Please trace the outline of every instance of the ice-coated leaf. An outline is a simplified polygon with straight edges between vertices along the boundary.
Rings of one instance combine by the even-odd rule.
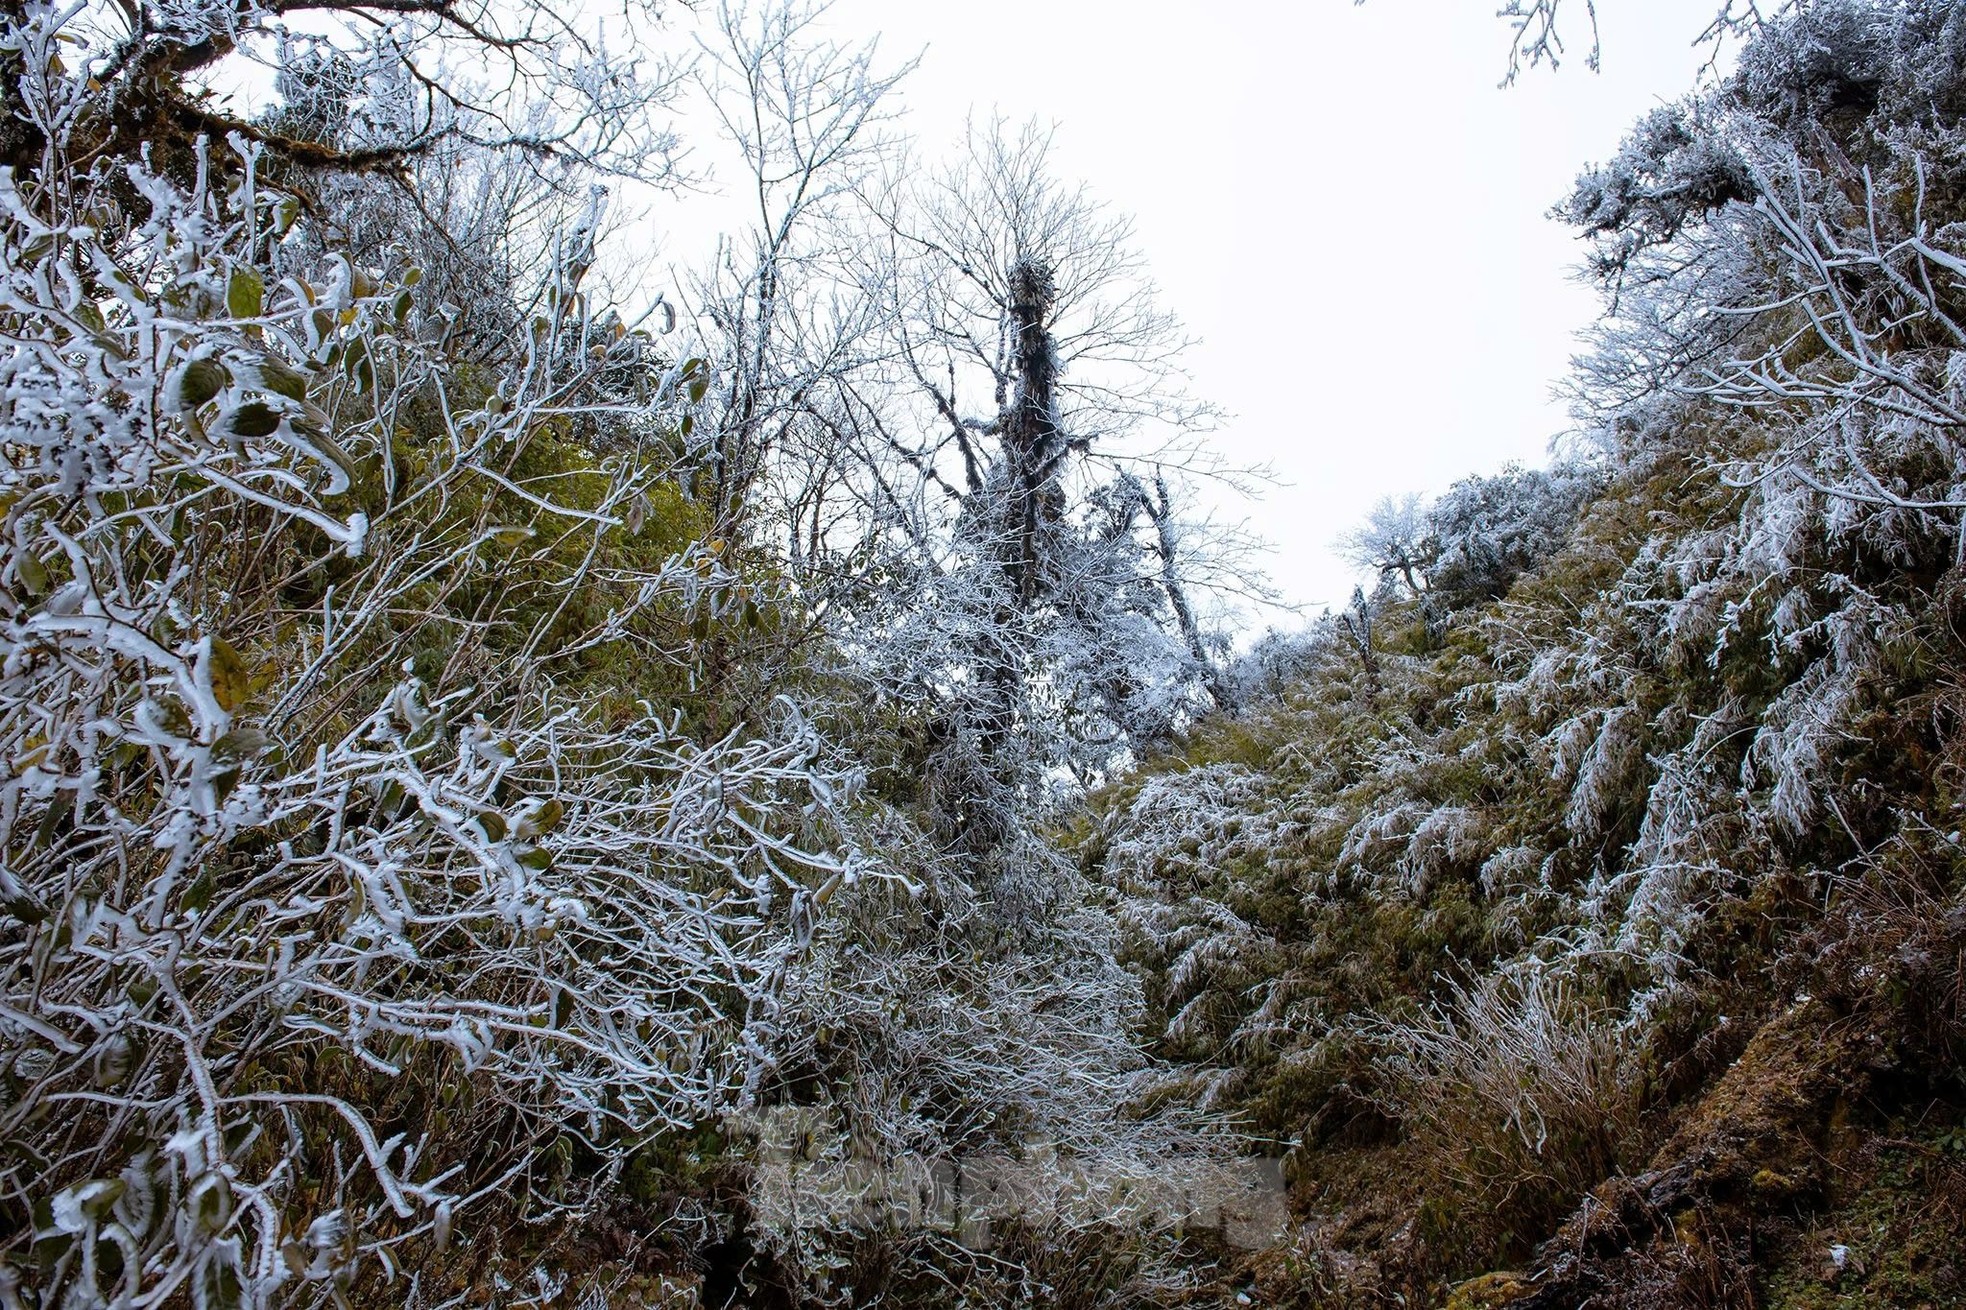
[[[249,265],[239,264],[234,266],[227,283],[226,300],[228,310],[234,319],[243,320],[259,318],[264,306],[264,282],[258,271]]]
[[[222,638],[214,635],[209,640],[209,678],[213,696],[221,708],[229,713],[235,712],[245,703],[252,689],[249,669],[237,650]]]
[[[176,407],[182,412],[192,411],[214,399],[231,381],[230,374],[222,364],[210,357],[203,357],[186,363],[178,372],[175,396]]]
[[[16,575],[30,596],[38,598],[47,594],[52,586],[52,578],[46,566],[32,550],[23,549],[15,553],[14,564]]]
[[[233,435],[242,438],[258,438],[268,436],[276,431],[281,421],[281,414],[265,402],[254,400],[240,405],[228,412],[222,421],[223,429]]]
[[[561,822],[565,814],[565,805],[556,797],[530,802],[520,811],[513,829],[514,838],[523,841],[535,841],[542,836],[551,833]]]
[[[266,733],[256,728],[243,727],[233,729],[222,735],[212,744],[211,753],[215,759],[242,760],[251,758],[267,750],[272,742]]]
[[[255,369],[259,384],[267,390],[297,402],[304,402],[308,399],[309,382],[307,376],[277,358],[267,355],[256,362]]]

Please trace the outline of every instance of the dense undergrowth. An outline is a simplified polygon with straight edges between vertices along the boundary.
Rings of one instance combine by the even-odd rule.
[[[1261,1261],[1263,1288],[1283,1303],[1345,1305],[1440,1299],[1457,1280],[1504,1268],[1456,1294],[1460,1305],[1947,1305],[1966,1295],[1966,1193],[1966,858],[1962,858],[1959,385],[1960,379],[1962,17],[1950,6],[1817,5],[1760,36],[1722,89],[1648,118],[1613,165],[1586,176],[1564,213],[1592,236],[1610,307],[1578,391],[1596,439],[1572,469],[1468,482],[1426,522],[1383,512],[1357,540],[1382,554],[1383,586],[1306,639],[1273,642],[1247,660],[1247,702],[1104,796],[1079,845],[1088,866],[1127,895],[1132,959],[1146,969],[1163,1054],[1188,1064],[1187,1086],[1291,1146],[1297,1198],[1309,1222],[1297,1247]],[[1511,560],[1500,544],[1540,536],[1561,545]],[[1600,486],[1574,511],[1557,491],[1592,476]]]
[[[583,47],[497,40],[506,11],[439,3],[336,48],[284,29],[283,6],[172,7],[124,32],[127,7],[0,5],[9,120],[0,137],[0,514],[0,1305],[1161,1306],[1946,1306],[1966,1288],[1966,130],[1966,13],[1932,0],[1813,0],[1762,26],[1724,81],[1655,114],[1558,209],[1587,238],[1606,313],[1575,381],[1581,435],[1554,468],[1467,479],[1431,506],[1388,501],[1344,546],[1378,577],[1344,613],[1231,660],[1200,626],[1183,581],[1206,555],[1161,464],[1106,455],[1138,421],[1206,426],[1167,368],[1179,330],[1143,293],[1122,224],[1046,174],[1042,134],[972,136],[970,167],[908,193],[876,132],[890,87],[865,54],[805,43],[806,10],[724,11],[706,49],[708,95],[746,110],[767,231],[697,287],[700,337],[683,347],[671,303],[625,318],[595,274],[604,210],[593,176],[642,176],[665,89]],[[807,1181],[926,1162],[1012,1162],[1043,1200],[1097,1177],[1124,1185],[996,1218],[986,1243],[892,1207],[830,1212]],[[1281,1238],[1252,1254],[1206,1223],[1112,1204],[1123,1187],[1195,1179],[1236,1151],[1283,1157],[1293,1213]],[[279,50],[282,108],[228,125],[193,76],[253,40]],[[463,50],[510,60],[532,129],[402,73]]]

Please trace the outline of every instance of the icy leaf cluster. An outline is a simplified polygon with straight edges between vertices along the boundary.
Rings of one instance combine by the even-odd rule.
[[[677,384],[637,408],[596,392],[611,370],[641,368],[645,338],[590,310],[569,257],[510,365],[472,385],[447,369],[412,266],[364,267],[299,239],[299,198],[267,182],[262,147],[247,138],[199,142],[188,175],[69,155],[63,142],[97,92],[61,67],[65,15],[39,10],[5,30],[27,69],[21,100],[46,134],[46,159],[31,177],[0,173],[0,760],[0,1200],[30,1222],[0,1241],[0,1295],[52,1305],[261,1305],[334,1297],[413,1237],[444,1247],[487,1197],[545,1212],[582,1203],[563,1161],[576,1142],[603,1181],[647,1132],[711,1118],[753,1095],[773,1045],[789,966],[810,940],[828,888],[871,869],[832,824],[858,783],[790,702],[708,741],[647,701],[599,715],[554,676],[587,653],[622,646],[685,675],[685,647],[658,634],[751,612],[752,588],[701,543],[639,569],[615,561],[661,492],[666,466],[624,450],[580,489],[525,473],[528,446],[590,411],[615,424],[657,423]],[[524,625],[433,650],[418,633],[460,596],[530,570],[541,582]],[[602,586],[612,601],[593,621],[569,613],[569,599]]]

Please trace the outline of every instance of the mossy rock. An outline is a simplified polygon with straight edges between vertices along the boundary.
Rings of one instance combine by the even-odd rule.
[[[1655,1173],[1690,1164],[1702,1192],[1784,1201],[1813,1193],[1820,1184],[1813,1162],[1830,1127],[1832,1116],[1858,1078],[1855,1026],[1834,1016],[1820,1001],[1794,1006],[1766,1023],[1717,1085],[1690,1114],[1651,1162]]]
[[[1444,1310],[1492,1310],[1517,1304],[1533,1293],[1535,1287],[1524,1274],[1499,1271],[1485,1274],[1456,1286],[1450,1291]]]

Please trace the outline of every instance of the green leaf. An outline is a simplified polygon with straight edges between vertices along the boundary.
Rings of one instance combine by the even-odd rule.
[[[271,739],[263,731],[253,728],[237,728],[222,735],[211,747],[211,754],[215,759],[242,760],[253,757],[265,751],[271,745]]]
[[[188,363],[179,374],[177,403],[180,410],[194,410],[215,398],[230,380],[229,373],[222,364],[205,357]]]
[[[216,803],[222,806],[235,790],[242,776],[242,769],[236,765],[213,771],[208,777]]]
[[[230,1186],[224,1177],[216,1173],[206,1173],[192,1185],[188,1206],[196,1222],[206,1231],[215,1233],[221,1230],[231,1217],[233,1201]]]
[[[378,811],[384,822],[393,822],[401,813],[408,795],[400,784],[394,778],[386,780],[378,796]]]
[[[69,788],[63,788],[54,792],[36,832],[35,845],[44,848],[52,848],[67,826],[72,816],[75,802],[75,791]]]
[[[304,402],[308,396],[308,380],[305,375],[287,365],[284,361],[269,356],[259,361],[257,365],[261,385],[268,390],[298,402]]]
[[[246,700],[250,692],[250,674],[244,661],[235,648],[221,638],[213,635],[210,639],[209,673],[214,698],[222,709],[229,713],[236,711]]]
[[[51,589],[52,579],[46,566],[33,552],[23,550],[17,554],[15,564],[16,575],[30,595],[37,598],[46,594]]]
[[[414,726],[405,739],[405,746],[411,754],[418,754],[441,742],[449,733],[448,717],[440,713],[430,716]]]
[[[563,819],[565,812],[565,805],[556,798],[549,798],[530,806],[519,818],[513,830],[515,837],[524,841],[532,841],[553,831]]]
[[[188,913],[202,913],[209,905],[215,890],[215,881],[212,865],[208,862],[202,866],[194,879],[179,897],[179,910]]]
[[[53,1269],[68,1253],[75,1241],[75,1235],[54,1230],[51,1223],[37,1231],[30,1261],[42,1269]]]
[[[101,1179],[92,1181],[80,1189],[80,1207],[85,1214],[98,1221],[108,1218],[115,1203],[127,1189],[127,1184],[122,1179]]]
[[[474,748],[480,756],[490,762],[508,764],[517,763],[518,753],[516,746],[508,738],[495,741],[478,743]]]
[[[258,272],[249,266],[240,265],[233,268],[227,286],[227,309],[236,321],[260,317],[264,304],[264,283]]]
[[[306,405],[300,419],[291,424],[295,434],[322,463],[330,466],[339,475],[332,478],[324,494],[333,495],[343,494],[351,484],[356,474],[355,462],[349,454],[326,430],[327,416],[313,405]]]
[[[477,812],[476,823],[488,841],[495,843],[505,840],[508,830],[504,816],[495,811],[487,809]]]
[[[262,401],[251,401],[232,410],[222,422],[223,429],[241,438],[255,438],[267,436],[276,430],[280,421],[280,415]]]
[[[376,374],[366,339],[358,335],[349,339],[341,361],[343,369],[355,385],[359,393],[368,393],[376,387]]]

